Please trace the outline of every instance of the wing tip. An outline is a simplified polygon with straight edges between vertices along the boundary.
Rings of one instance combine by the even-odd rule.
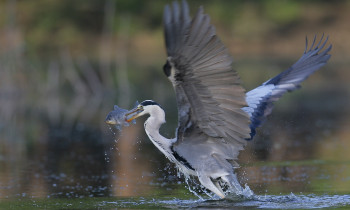
[[[322,35],[319,41],[315,47],[315,45],[317,38],[317,34],[314,35],[314,38],[312,43],[310,47],[308,47],[308,39],[306,35],[305,42],[305,47],[304,54],[306,54],[310,52],[314,52],[318,53],[319,52],[323,49],[324,49],[325,45],[327,44],[329,39],[329,35],[328,34],[324,40],[325,33],[322,33]],[[323,50],[329,52],[332,48],[332,44],[330,44],[330,45],[327,49]]]

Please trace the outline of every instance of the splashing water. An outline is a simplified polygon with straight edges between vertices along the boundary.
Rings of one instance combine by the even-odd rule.
[[[263,196],[256,195],[250,200],[244,201],[236,204],[236,206],[258,206],[259,208],[276,209],[306,209],[323,208],[338,207],[348,205],[350,204],[350,195],[313,195],[315,194],[307,195],[295,195],[292,193],[289,195],[261,195]]]
[[[176,198],[169,198],[165,199],[157,198],[141,198],[138,200],[121,200],[110,202],[104,202],[104,204],[114,204],[114,207],[135,208],[141,207],[146,208],[146,207],[151,208],[157,206],[157,208],[169,208],[173,209],[186,208],[198,208],[209,209],[213,208],[226,209],[233,209],[237,208],[242,209],[253,209],[257,208],[262,209],[304,209],[327,208],[332,208],[343,207],[344,209],[350,205],[350,195],[296,195],[292,194],[286,195],[256,195],[249,199],[231,200],[229,199],[218,200],[192,199],[184,200]]]
[[[196,190],[198,190],[198,188],[197,187],[201,185],[194,182],[194,180],[190,177],[185,177],[185,182],[187,186],[186,188],[192,193],[199,198],[199,199],[204,201],[205,199],[198,194]],[[193,185],[193,189],[191,186]],[[195,183],[195,184],[194,186],[193,183]],[[211,195],[210,197],[212,197]]]
[[[104,157],[106,162],[109,163],[110,161],[109,154],[108,156],[106,149],[104,152]]]
[[[233,188],[231,188],[223,183],[219,183],[226,186],[223,186],[224,192],[226,195],[226,199],[235,200],[244,200],[253,198],[255,195],[254,193],[246,183],[243,189],[237,179],[234,179]],[[208,190],[203,186],[200,183],[197,179],[197,178],[190,176],[186,176],[179,171],[177,171],[177,175],[179,178],[183,176],[186,184],[186,188],[197,197],[202,201],[206,200],[199,194],[203,193],[207,195],[210,199],[216,200],[220,200],[221,198],[216,195]]]
[[[114,134],[112,135],[116,136],[116,134],[111,125],[108,124],[108,125],[109,130]]]

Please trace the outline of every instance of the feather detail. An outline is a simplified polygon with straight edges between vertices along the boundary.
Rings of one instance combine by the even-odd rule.
[[[323,42],[324,35],[323,34],[317,45],[313,48],[315,44],[317,37],[315,36],[312,44],[308,51],[308,41],[306,37],[306,45],[304,53],[298,61],[289,68],[276,76],[265,82],[260,86],[250,91],[246,95],[246,100],[249,106],[242,109],[249,114],[251,121],[250,127],[251,129],[251,137],[246,140],[250,140],[254,137],[256,128],[260,126],[271,112],[273,108],[273,103],[281,98],[284,93],[294,91],[300,87],[300,83],[309,77],[313,73],[318,70],[327,63],[331,55],[328,54],[332,47],[331,45],[323,51],[321,51],[325,46],[328,40],[328,36]]]

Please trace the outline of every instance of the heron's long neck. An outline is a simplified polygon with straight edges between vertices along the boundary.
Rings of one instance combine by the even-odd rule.
[[[148,136],[154,145],[165,155],[170,159],[173,159],[171,149],[171,145],[173,144],[173,140],[172,139],[168,139],[162,136],[159,132],[161,125],[165,123],[165,114],[163,110],[157,110],[157,111],[150,113],[150,117],[146,120],[144,126],[145,126],[145,130]]]
[[[180,170],[186,175],[196,175],[193,168],[188,162],[187,160],[182,157],[174,150],[172,145],[176,142],[176,138],[172,139],[168,139],[164,137],[159,133],[159,129],[161,125],[165,123],[165,114],[163,110],[159,108],[151,111],[150,116],[146,121],[144,125],[145,126],[145,130],[148,136],[152,142],[169,160],[177,165],[179,169]]]

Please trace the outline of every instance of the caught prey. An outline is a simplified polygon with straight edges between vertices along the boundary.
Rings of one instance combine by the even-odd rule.
[[[127,121],[127,114],[129,111],[130,110],[120,108],[116,105],[114,105],[114,110],[108,113],[108,114],[105,120],[106,123],[111,125],[115,125],[118,130],[121,131],[123,127],[131,125],[129,123],[137,124],[135,120]],[[136,102],[134,108],[140,103]]]
[[[232,68],[232,59],[227,50],[216,34],[215,27],[211,25],[209,16],[200,8],[193,18],[189,15],[189,7],[186,1],[182,1],[181,5],[176,1],[169,5],[165,6],[163,20],[167,58],[163,67],[164,74],[172,84],[175,91],[178,110],[178,126],[175,133],[175,138],[169,139],[163,136],[159,132],[160,127],[165,123],[165,111],[158,103],[152,100],[145,100],[126,114],[128,123],[142,115],[149,115],[144,124],[145,130],[152,143],[186,176],[197,177],[202,186],[224,199],[228,192],[243,194],[243,189],[240,184],[235,173],[239,151],[254,137],[257,129],[271,112],[273,108],[273,103],[279,100],[285,93],[296,90],[304,80],[327,63],[330,57],[329,53],[332,46],[327,44],[328,39],[323,36],[317,41],[316,35],[310,46],[306,40],[306,47],[299,60],[279,74],[263,83],[256,88],[247,92],[243,88],[236,72]]]

